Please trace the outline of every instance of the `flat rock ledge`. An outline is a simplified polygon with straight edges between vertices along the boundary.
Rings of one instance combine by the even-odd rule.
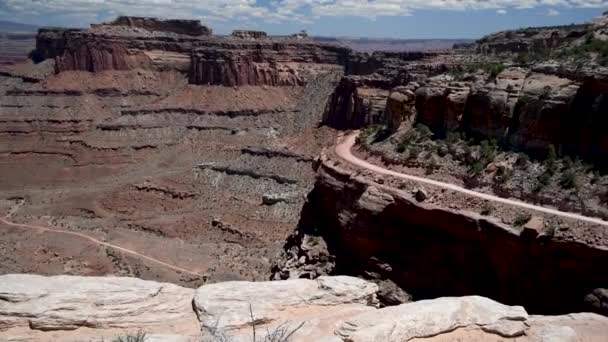
[[[111,341],[116,336],[141,331],[147,333],[146,342],[176,342],[227,341],[252,341],[253,326],[255,326],[257,340],[261,342],[268,333],[292,334],[290,341],[354,342],[429,341],[605,341],[608,336],[608,317],[585,313],[560,316],[530,316],[522,307],[504,305],[486,298],[476,296],[427,300],[378,309],[377,285],[357,278],[341,276],[268,282],[228,282],[202,286],[196,290],[183,288],[175,285],[131,278],[18,275],[0,275],[0,341]]]

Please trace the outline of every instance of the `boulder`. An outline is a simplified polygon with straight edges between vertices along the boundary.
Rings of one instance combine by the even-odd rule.
[[[374,310],[377,304],[376,293],[379,289],[375,284],[353,277],[340,276],[336,277],[321,277],[315,280],[297,279],[275,282],[230,282],[206,285],[197,290],[194,300],[194,307],[204,330],[208,331],[219,330],[238,340],[251,341],[251,323],[255,322],[257,330],[261,332],[272,331],[286,325],[293,329],[303,324],[294,337],[294,341],[315,340],[332,336],[334,330],[341,319],[366,311]]]
[[[608,315],[608,289],[599,288],[594,290],[583,299],[586,305],[588,310],[599,313],[603,315]]]
[[[100,328],[143,329],[158,326],[168,326],[174,323],[187,322],[194,327],[195,319],[191,309],[191,301],[195,291],[171,284],[148,281],[132,278],[102,277],[81,277],[61,276],[49,277],[22,274],[0,276],[0,331],[11,328],[28,327],[33,330],[74,330],[85,327],[90,328]]]
[[[434,336],[461,328],[479,329],[484,326],[495,325],[503,325],[502,330],[497,326],[493,329],[500,329],[502,334],[508,337],[522,336],[527,328],[525,322],[529,316],[523,307],[516,306],[512,307],[503,305],[483,297],[472,296],[459,298],[441,298],[433,300],[427,300],[390,307],[364,313],[345,321],[335,333],[345,341],[360,342],[391,342],[408,341],[415,338]],[[510,323],[516,323],[512,327]]]
[[[385,111],[387,127],[393,132],[397,130],[403,121],[408,120],[412,120],[415,113],[415,96],[414,92],[406,87],[399,87],[392,89],[386,103],[386,109]]]

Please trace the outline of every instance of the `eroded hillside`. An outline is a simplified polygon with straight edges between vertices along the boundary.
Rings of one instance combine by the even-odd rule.
[[[82,30],[40,29],[34,64],[6,67],[0,81],[0,150],[2,209],[9,222],[74,232],[192,271],[183,273],[141,257],[73,235],[39,231],[31,227],[2,224],[1,272],[95,275],[116,274],[169,281],[192,286],[205,282],[236,279],[259,280],[268,278],[271,260],[297,221],[301,206],[315,178],[310,163],[324,145],[332,144],[334,133],[328,129],[316,129],[327,97],[343,72],[340,61],[349,51],[296,38],[213,37],[199,22],[120,18],[114,22]],[[209,63],[203,61],[203,55],[211,55]],[[295,53],[304,48],[310,55]]]

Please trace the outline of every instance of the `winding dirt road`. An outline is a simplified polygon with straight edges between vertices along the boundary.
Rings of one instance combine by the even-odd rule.
[[[28,230],[35,230],[39,231],[72,236],[90,241],[92,243],[100,246],[104,246],[110,248],[126,253],[151,262],[176,271],[192,275],[199,277],[203,277],[203,275],[196,272],[179,267],[162,261],[126,248],[102,241],[81,233],[73,232],[26,224],[20,224],[8,221],[6,217],[4,218],[0,218],[0,223],[16,228]]]
[[[355,132],[345,137],[336,147],[335,151],[338,156],[347,162],[356,166],[366,169],[375,173],[399,178],[418,182],[462,193],[470,196],[474,196],[486,200],[510,205],[533,210],[563,217],[587,222],[604,226],[608,226],[608,222],[597,218],[588,217],[578,214],[566,212],[522,202],[517,200],[507,199],[492,195],[469,190],[459,186],[434,180],[401,173],[389,170],[360,159],[353,155],[351,150],[355,143],[359,132]]]

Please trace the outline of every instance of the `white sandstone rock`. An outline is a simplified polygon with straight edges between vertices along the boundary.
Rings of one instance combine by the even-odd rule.
[[[337,340],[332,334],[341,320],[366,311],[374,310],[377,304],[376,293],[378,289],[377,285],[357,278],[340,276],[338,277],[321,277],[315,280],[298,279],[274,282],[251,283],[247,282],[229,282],[203,286],[196,291],[194,306],[203,326],[218,329],[233,337],[237,341],[251,341],[251,313],[261,335],[282,325],[292,330],[304,323],[294,336],[294,341]]]
[[[82,327],[95,328],[106,328],[143,329],[154,326],[167,326],[175,322],[187,321],[196,322],[191,306],[194,290],[184,288],[171,284],[148,281],[132,278],[100,277],[77,277],[63,276],[47,277],[35,275],[2,275],[0,279],[0,330],[18,327],[28,327],[34,330],[74,330]]]

